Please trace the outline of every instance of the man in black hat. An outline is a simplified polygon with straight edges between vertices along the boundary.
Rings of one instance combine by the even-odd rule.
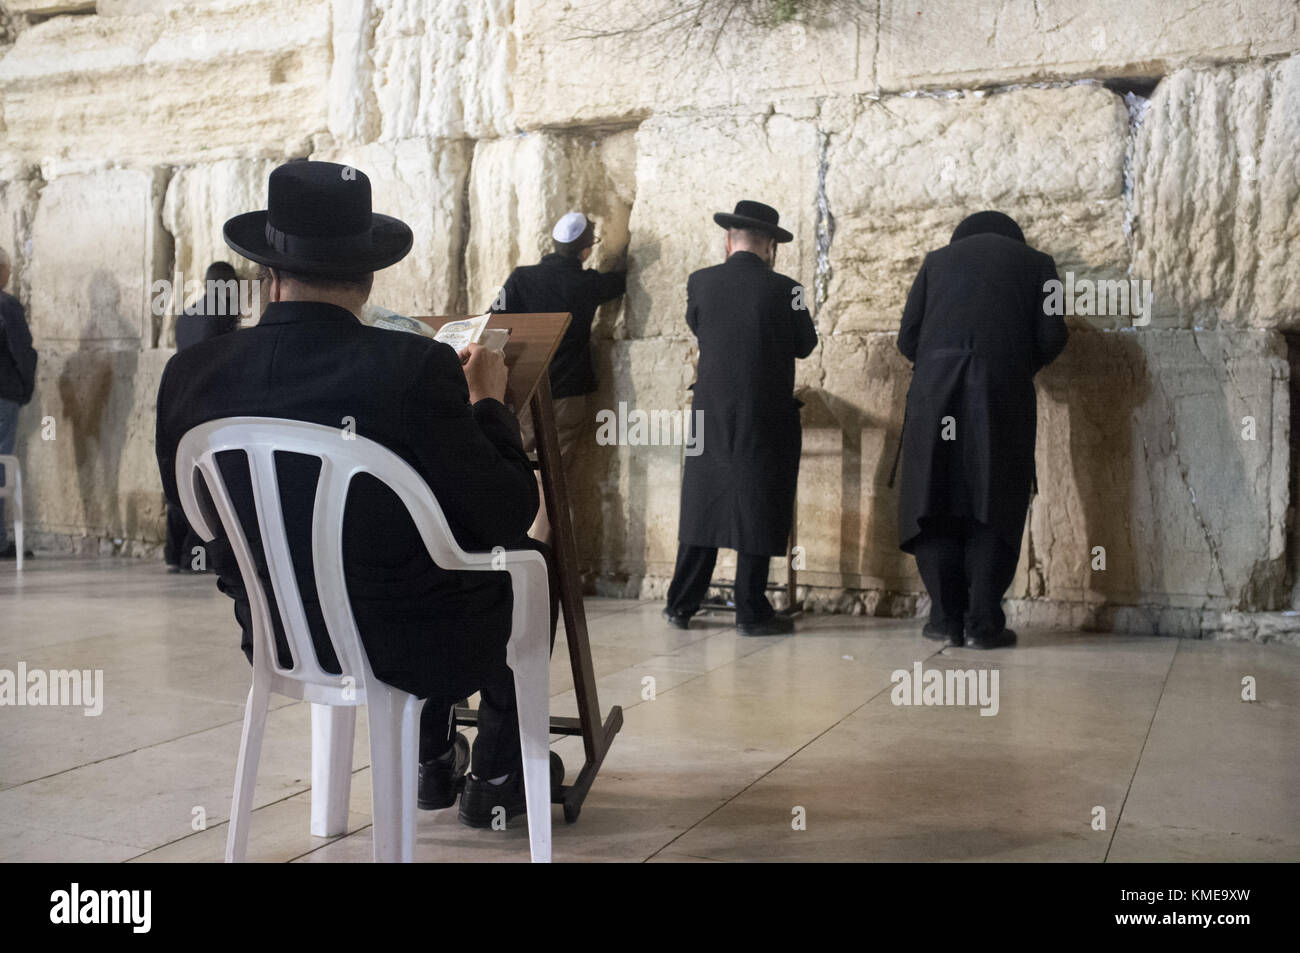
[[[571,313],[571,321],[551,361],[549,373],[557,435],[566,476],[570,474],[574,451],[583,434],[592,430],[593,420],[588,408],[588,396],[597,389],[590,344],[592,324],[598,307],[626,293],[626,269],[603,272],[583,267],[596,243],[595,223],[580,212],[568,212],[557,221],[552,230],[553,252],[544,256],[538,264],[517,267],[511,272],[490,310],[499,313]],[[530,452],[536,447],[530,414],[522,415],[521,434],[525,450]],[[545,509],[541,507],[531,535],[549,542],[550,530]]]
[[[914,363],[903,434],[899,520],[901,549],[913,553],[933,607],[923,635],[954,645],[983,649],[1014,645],[1017,635],[1006,627],[1000,601],[1014,578],[1034,476],[1036,413],[1034,374],[1061,354],[1068,336],[1062,317],[1047,314],[1045,282],[1058,280],[1053,258],[1028,246],[1018,225],[1002,212],[986,211],[968,217],[956,228],[948,245],[927,255],[908,295],[898,338],[899,351]]]
[[[235,216],[223,228],[231,248],[265,267],[266,308],[257,326],[194,345],[176,354],[166,367],[159,390],[156,447],[167,499],[177,504],[175,456],[180,438],[194,426],[214,419],[243,415],[287,418],[349,429],[390,449],[418,471],[432,490],[462,548],[518,548],[537,508],[536,485],[513,418],[502,402],[507,377],[502,356],[474,345],[458,354],[445,345],[418,335],[396,334],[362,324],[357,317],[370,292],[374,271],[396,263],[412,248],[412,231],[397,219],[372,213],[369,179],[358,170],[330,163],[299,161],[280,166],[269,177],[269,210]],[[451,730],[453,703],[478,690],[482,692],[471,778],[461,798],[461,820],[472,826],[490,826],[493,806],[504,806],[509,817],[525,810],[513,680],[504,652],[510,634],[511,588],[507,573],[451,573],[434,565],[408,512],[394,493],[364,473],[353,480],[346,505],[342,544],[349,599],[372,670],[380,680],[425,699],[420,736],[420,807],[432,809],[454,805],[470,754],[464,738]],[[326,670],[340,671],[321,617],[311,566],[312,513],[318,464],[306,457],[285,454],[278,467],[286,526],[304,604],[320,662]],[[220,538],[210,545],[221,590],[234,599],[246,655],[253,656],[249,602],[229,545]],[[248,473],[242,460],[218,460],[240,518],[254,545],[268,598],[274,596],[260,552]],[[273,609],[279,655],[289,663],[278,612]]]
[[[816,345],[816,332],[798,282],[773,270],[778,244],[790,242],[794,235],[779,226],[778,211],[759,202],[740,201],[732,214],[716,213],[713,220],[727,230],[725,263],[692,273],[688,281],[686,321],[700,343],[691,419],[702,421],[702,433],[695,435],[703,451],[686,459],[681,500],[678,555],[664,615],[673,626],[685,629],[708,590],[719,546],[738,552],[735,591],[737,629],[744,635],[774,635],[794,631],[791,618],[775,613],[765,595],[770,557],[786,555],[801,451],[800,403],[793,396],[795,358],[806,358]]]
[[[178,315],[175,334],[177,351],[181,351],[201,342],[237,330],[240,321],[238,279],[235,269],[227,261],[212,262],[205,271],[204,292]],[[200,562],[195,559],[195,549],[202,546],[202,541],[190,526],[182,508],[170,502],[167,506],[166,542],[164,548],[164,560],[170,572],[206,571],[206,560]]]

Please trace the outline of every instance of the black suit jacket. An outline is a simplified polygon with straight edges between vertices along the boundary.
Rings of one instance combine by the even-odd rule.
[[[1034,474],[1036,427],[1035,372],[1056,358],[1067,342],[1064,320],[1044,311],[1044,282],[1058,278],[1052,258],[1022,242],[996,234],[982,232],[928,253],[908,295],[898,338],[899,351],[915,364],[907,401],[899,516],[900,545],[909,552],[925,516],[974,519],[992,526],[1007,544],[1019,550]],[[944,439],[946,417],[952,417],[950,439]]]
[[[602,304],[624,294],[626,289],[626,271],[603,273],[583,267],[580,261],[554,253],[544,256],[539,264],[515,268],[502,288],[501,299],[493,303],[492,310],[499,313],[537,313],[570,312],[572,319],[550,364],[550,380],[553,399],[595,392],[596,382],[590,349],[591,328],[596,310]]]
[[[681,543],[714,548],[723,547],[754,555],[784,555],[787,549],[801,449],[800,403],[793,396],[796,358],[805,358],[816,347],[816,331],[804,299],[804,290],[795,280],[772,270],[755,254],[736,251],[725,263],[693,273],[688,280],[686,322],[699,341],[699,360],[692,409],[702,415],[702,453],[685,457],[679,535]]]
[[[189,428],[217,418],[251,415],[288,418],[342,428],[352,419],[357,434],[382,444],[412,465],[426,479],[462,548],[481,551],[518,545],[536,514],[539,494],[514,418],[497,400],[486,399],[470,406],[464,373],[452,348],[424,337],[367,327],[347,311],[326,303],[271,303],[257,326],[199,343],[175,355],[165,368],[158,396],[156,449],[167,500],[179,504],[174,468],[177,445]],[[381,680],[420,696],[457,697],[474,691],[486,670],[503,664],[511,611],[509,577],[506,573],[448,572],[434,566],[406,510],[395,495],[370,476],[356,477],[347,498],[343,531],[344,564],[349,597],[372,668]],[[337,661],[324,633],[310,560],[310,532],[317,463],[305,457],[284,454],[278,464],[282,501],[297,578],[322,664],[337,672]],[[219,462],[269,591],[243,454],[225,454]],[[251,627],[245,590],[228,544],[220,538],[210,549],[220,588],[235,600],[246,652],[251,655]],[[282,659],[288,660],[278,616],[273,609]]]

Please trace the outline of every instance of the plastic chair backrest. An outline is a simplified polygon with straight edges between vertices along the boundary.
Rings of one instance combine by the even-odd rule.
[[[343,429],[294,420],[256,417],[230,417],[204,423],[186,432],[179,445],[176,460],[177,486],[187,518],[203,539],[211,541],[217,534],[199,502],[198,481],[203,478],[233,550],[248,593],[254,628],[254,668],[265,662],[280,677],[330,688],[346,688],[349,675],[359,694],[371,683],[372,673],[355,625],[344,578],[342,546],[343,515],[349,486],[355,475],[366,472],[389,487],[405,505],[434,563],[444,569],[487,569],[487,555],[475,560],[457,545],[442,511],[426,482],[410,465],[382,445]],[[327,631],[342,671],[337,675],[324,671],[319,664],[298,587],[286,534],[274,459],[276,451],[304,455],[321,460],[312,518],[312,555],[316,589]],[[280,664],[269,607],[248,542],[216,462],[216,455],[228,451],[245,451],[264,554],[294,666],[286,669]]]

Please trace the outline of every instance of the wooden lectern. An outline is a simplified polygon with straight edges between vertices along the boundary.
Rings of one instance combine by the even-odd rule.
[[[565,821],[571,823],[577,820],[586,796],[623,719],[621,707],[613,706],[602,724],[586,621],[565,477],[554,418],[548,367],[571,319],[568,313],[556,314],[493,314],[486,327],[508,329],[511,336],[504,352],[508,369],[506,404],[516,415],[526,405],[532,415],[544,502],[551,526],[552,563],[556,576],[579,713],[577,718],[552,716],[550,728],[553,734],[582,735],[586,761],[572,784],[563,786],[552,800],[563,805]],[[465,707],[456,708],[456,725],[476,726],[477,711]],[[435,329],[462,316],[437,316],[418,318]]]

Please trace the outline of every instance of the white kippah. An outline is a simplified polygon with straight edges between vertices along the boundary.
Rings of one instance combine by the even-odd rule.
[[[560,218],[553,228],[552,236],[555,241],[563,243],[571,243],[579,239],[587,229],[588,221],[581,212],[569,212]]]

